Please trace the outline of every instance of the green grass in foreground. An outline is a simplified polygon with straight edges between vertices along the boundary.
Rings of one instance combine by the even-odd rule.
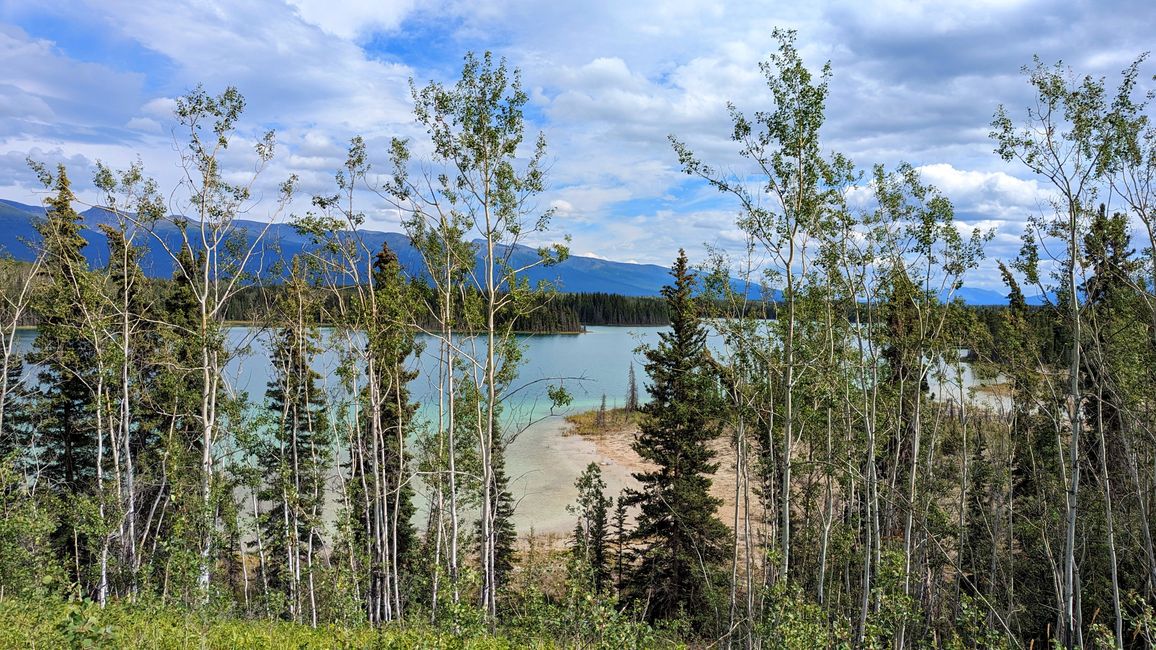
[[[657,629],[634,621],[610,603],[602,603],[591,597],[580,597],[566,604],[546,604],[539,596],[523,599],[496,633],[491,633],[479,618],[467,617],[457,634],[448,628],[419,623],[395,623],[376,628],[366,625],[327,625],[316,628],[282,621],[241,618],[156,604],[111,603],[103,609],[91,601],[62,600],[48,595],[40,597],[0,598],[0,649],[74,648],[247,650],[272,648],[315,649],[352,649],[435,648],[481,650],[576,648],[623,650],[631,648],[681,648],[686,629]]]
[[[391,648],[459,648],[464,649],[553,648],[555,643],[521,639],[516,643],[504,636],[480,633],[458,637],[446,631],[427,627],[387,626],[381,628],[325,626],[314,629],[304,625],[277,621],[219,618],[171,608],[111,604],[103,610],[91,602],[55,602],[6,599],[0,603],[0,649],[42,648],[47,649],[67,648],[216,649],[245,649],[290,648],[300,649]]]

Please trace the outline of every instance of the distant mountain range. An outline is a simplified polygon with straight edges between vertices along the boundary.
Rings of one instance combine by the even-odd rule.
[[[573,255],[554,267],[536,267],[526,272],[525,277],[532,283],[544,280],[555,283],[561,291],[572,293],[598,292],[631,296],[657,296],[670,279],[669,269],[658,265],[630,263]],[[44,215],[46,209],[0,198],[0,251],[21,260],[31,260],[33,253],[28,243],[39,239],[32,220]],[[255,271],[270,267],[276,261],[289,259],[310,247],[310,242],[288,224],[273,224],[259,246],[250,270]],[[405,234],[364,230],[361,234],[370,250],[378,250],[384,241],[395,251],[403,267],[413,275],[424,275],[420,256]],[[85,239],[89,242],[83,252],[93,268],[107,264],[108,249],[98,226],[103,223],[113,223],[112,215],[99,208],[90,208],[82,213]],[[146,249],[141,263],[145,273],[153,277],[172,277],[172,261],[159,240],[151,236],[138,238],[136,243]],[[995,291],[966,287],[955,293],[966,303],[973,305],[1007,305],[1007,297]],[[532,248],[519,245],[513,252],[512,263],[518,267],[533,261],[538,253]],[[161,224],[158,234],[169,246],[177,246],[180,240],[178,233],[171,223]],[[264,223],[239,220],[235,224],[254,237],[265,227]],[[736,288],[743,286],[739,281],[733,280]]]
[[[553,267],[538,266],[527,271],[524,276],[532,283],[544,280],[556,283],[563,292],[601,292],[632,296],[658,296],[661,288],[670,281],[669,269],[658,265],[624,263],[580,256],[573,256]],[[32,260],[32,250],[26,243],[38,239],[32,218],[44,216],[44,208],[0,199],[0,250],[18,259]],[[272,224],[258,249],[251,270],[261,270],[280,260],[287,260],[310,247],[310,241],[288,224]],[[404,234],[365,230],[361,233],[367,247],[376,252],[384,241],[393,249],[402,265],[410,274],[423,275],[423,265],[419,254]],[[90,264],[97,267],[107,264],[108,249],[98,225],[113,222],[110,214],[98,207],[82,212],[85,239],[89,242],[83,251]],[[145,273],[154,277],[171,277],[173,269],[172,261],[159,240],[151,237],[137,237],[136,243],[146,249],[141,263]],[[518,245],[510,258],[515,267],[532,263],[537,257],[536,249]],[[180,245],[179,233],[170,223],[160,225],[159,236],[170,246]],[[239,220],[235,224],[254,238],[265,227],[265,223]]]

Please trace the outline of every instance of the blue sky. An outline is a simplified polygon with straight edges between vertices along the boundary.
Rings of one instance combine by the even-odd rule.
[[[742,239],[733,221],[738,207],[682,174],[666,137],[673,133],[714,164],[739,169],[725,104],[730,101],[749,114],[771,106],[758,65],[775,46],[770,33],[777,26],[797,29],[799,50],[814,70],[830,59],[833,69],[824,148],[845,153],[862,169],[908,161],[953,201],[962,226],[998,229],[988,257],[1014,256],[1023,222],[1046,202],[1046,188],[1021,169],[998,160],[987,136],[992,113],[1001,102],[1019,116],[1032,98],[1020,68],[1038,54],[1046,63],[1062,60],[1080,73],[1115,76],[1151,45],[1156,9],[1150,2],[1044,2],[992,0],[965,3],[888,0],[880,2],[690,2],[681,0],[557,2],[466,0],[327,0],[158,2],[115,0],[0,1],[0,197],[35,203],[43,199],[24,158],[67,163],[84,200],[96,200],[88,180],[97,159],[120,168],[139,158],[165,188],[178,181],[171,115],[174,99],[202,82],[211,93],[235,84],[248,100],[241,134],[250,138],[271,126],[278,130],[279,154],[258,185],[272,203],[276,185],[292,172],[301,176],[301,199],[292,209],[304,212],[310,194],[328,192],[350,137],[365,135],[378,170],[386,170],[386,145],[392,136],[417,138],[407,80],[453,82],[465,51],[491,50],[522,70],[531,101],[527,114],[549,142],[549,189],[541,201],[558,209],[550,238],[570,234],[574,254],[667,265],[681,246],[700,260],[706,245],[735,249]],[[360,199],[375,229],[399,230],[398,216],[383,200],[367,192]],[[967,280],[971,286],[999,288],[991,260]]]

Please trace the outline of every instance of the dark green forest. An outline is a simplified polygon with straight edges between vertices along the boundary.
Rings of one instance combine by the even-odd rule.
[[[531,209],[547,183],[547,137],[526,132],[521,75],[488,55],[466,55],[459,82],[411,87],[415,120],[428,142],[395,139],[383,153],[354,137],[330,193],[313,196],[306,213],[286,215],[297,188],[292,176],[259,205],[267,220],[289,219],[311,245],[274,279],[247,273],[257,244],[236,235],[235,219],[256,214],[251,182],[221,169],[244,115],[240,92],[196,89],[176,102],[182,186],[160,188],[141,165],[118,171],[99,164],[93,180],[109,213],[107,267],[88,267],[70,169],[31,162],[47,193],[34,262],[1,261],[0,340],[0,645],[15,647],[338,647],[1151,648],[1156,641],[1156,435],[1156,196],[1156,141],[1142,56],[1112,81],[1036,61],[1024,71],[1037,102],[1027,112],[992,105],[992,153],[1053,190],[1053,201],[1032,216],[1015,259],[985,260],[992,233],[961,226],[949,196],[923,181],[914,165],[864,167],[826,148],[821,137],[832,70],[805,66],[790,31],[775,30],[776,50],[762,65],[771,105],[732,108],[734,148],[753,172],[737,175],[670,136],[679,168],[732,200],[751,260],[720,253],[695,261],[680,252],[660,298],[561,293],[528,283],[509,256],[519,243],[551,229],[550,214]],[[554,547],[516,531],[508,456],[517,453],[513,384],[524,355],[516,333],[623,324],[666,326],[625,402],[638,416],[630,447],[646,463],[623,492],[610,494],[601,466],[592,462],[577,482],[573,535]],[[369,250],[357,232],[366,220],[357,201],[367,188],[402,209],[406,233],[424,260],[426,281],[411,280],[388,246]],[[260,396],[233,391],[224,367],[239,351],[225,334],[236,320],[268,333],[273,377]],[[952,298],[972,273],[999,267],[1009,306],[977,309]],[[163,226],[180,231],[183,245],[166,248],[176,270],[172,278],[148,279],[140,269],[141,247]],[[411,361],[424,344],[436,360],[437,403],[418,405],[410,393]],[[310,362],[322,353],[338,355],[340,395],[327,391]],[[271,132],[252,149],[255,178],[278,156]],[[31,352],[16,354],[16,329],[36,325]],[[543,248],[532,266],[557,264],[568,250]],[[968,372],[990,384],[963,400]],[[369,174],[370,156],[389,158],[388,172]],[[550,387],[554,407],[571,403],[565,389]],[[763,288],[758,299],[734,289],[745,284]],[[1055,297],[1029,307],[1026,295]]]
[[[512,328],[519,333],[568,333],[581,332],[585,326],[660,326],[669,324],[669,313],[665,301],[661,297],[631,296],[603,293],[570,293],[548,292],[536,296],[533,308],[517,316]],[[267,325],[274,306],[286,300],[290,285],[279,282],[245,284],[229,297],[221,313],[225,321],[258,325]],[[357,290],[349,287],[320,295],[316,316],[318,326],[326,327],[338,322],[329,316],[340,311],[342,302]],[[175,290],[174,279],[142,277],[138,291],[142,301],[151,305],[163,302],[167,295]],[[27,262],[5,259],[4,276],[9,283],[8,292],[18,292],[38,266]],[[28,306],[17,321],[17,326],[32,327],[40,322],[34,305]],[[413,292],[423,294],[429,305],[435,305],[438,298],[425,283],[411,279]],[[425,313],[414,315],[414,326],[428,329],[436,326],[436,318]],[[499,315],[499,323],[504,326],[507,313]],[[464,315],[458,314],[459,321],[465,326]]]
[[[518,315],[512,327],[519,332],[580,332],[584,326],[659,326],[669,324],[669,312],[665,302],[661,297],[630,296],[602,293],[564,293],[551,291],[542,293],[535,298],[533,307]],[[268,311],[268,307],[285,289],[279,285],[262,285],[242,288],[230,301],[226,309],[226,319],[234,321],[258,323]],[[414,291],[426,294],[426,304],[435,305],[439,297],[427,285],[415,280]],[[438,312],[435,308],[415,317],[416,323],[426,329],[435,327],[437,321],[431,314]],[[339,310],[340,292],[334,292],[324,298],[324,314]],[[462,324],[466,322],[462,314],[458,314]],[[503,312],[498,319],[504,319],[508,316]]]

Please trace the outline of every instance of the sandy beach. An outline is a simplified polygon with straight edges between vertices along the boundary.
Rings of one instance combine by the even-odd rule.
[[[550,416],[531,425],[511,444],[507,460],[511,481],[511,491],[517,503],[514,518],[519,534],[569,534],[573,530],[575,519],[566,509],[578,497],[574,482],[590,462],[600,464],[609,496],[616,497],[624,487],[638,485],[630,475],[641,466],[638,457],[628,448],[634,432],[622,432],[612,438],[623,440],[619,445],[629,453],[614,452],[612,447],[603,445],[604,441],[597,441],[568,433],[570,426],[562,416]]]
[[[536,424],[511,446],[510,467],[515,498],[519,500],[515,516],[519,533],[527,534],[533,526],[534,534],[570,534],[575,520],[564,508],[575,501],[578,491],[573,484],[588,463],[599,463],[607,487],[607,495],[616,497],[624,487],[637,487],[638,483],[630,474],[650,470],[654,466],[644,462],[631,447],[639,428],[635,426],[611,427],[599,434],[581,435],[573,433],[571,424],[556,416]],[[734,451],[725,436],[711,442],[719,467],[712,480],[711,495],[724,502],[719,505],[718,516],[728,526],[734,523],[735,475]]]

